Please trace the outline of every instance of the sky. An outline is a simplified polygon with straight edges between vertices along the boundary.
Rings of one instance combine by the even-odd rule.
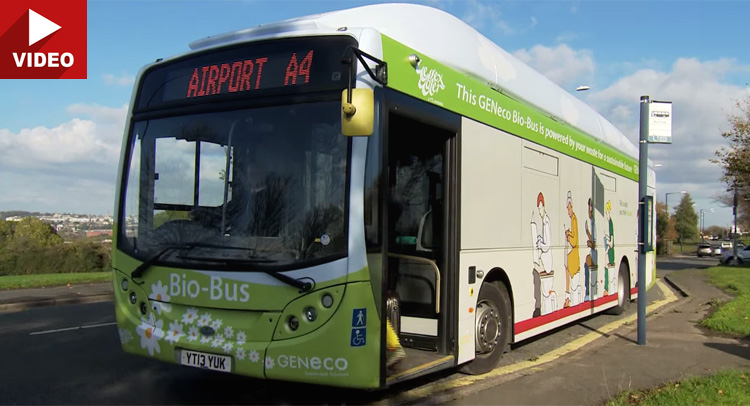
[[[750,54],[747,50],[749,1],[544,1],[428,0],[412,2],[439,8],[454,15],[591,106],[637,144],[639,125],[639,100],[642,95],[673,102],[673,144],[649,146],[649,158],[657,165],[657,201],[664,203],[668,192],[670,209],[678,205],[684,189],[693,197],[696,212],[705,211],[704,225],[728,226],[732,223],[731,208],[724,207],[714,198],[726,190],[720,166],[709,162],[715,151],[726,144],[720,134],[729,129],[728,116],[739,113],[735,106],[738,101],[750,97]],[[84,80],[0,80],[0,211],[17,210],[95,214],[112,214],[119,157],[127,110],[137,73],[146,63],[187,51],[189,42],[211,35],[295,17],[377,3],[373,1],[296,1],[290,0],[92,1],[87,1],[88,78]],[[589,91],[575,92],[578,85],[591,86]]]

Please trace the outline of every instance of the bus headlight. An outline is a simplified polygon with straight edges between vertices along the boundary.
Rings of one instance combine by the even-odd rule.
[[[317,311],[312,307],[307,307],[304,312],[306,319],[310,322],[312,322],[316,320],[317,316]]]
[[[135,292],[131,292],[129,296],[130,303],[134,305],[135,304],[137,300],[137,296],[136,296]]]
[[[121,284],[121,286],[122,290],[127,291],[128,289],[128,281],[126,279],[122,279]]]
[[[297,330],[299,326],[299,322],[298,318],[294,316],[290,316],[288,320],[288,324],[289,328],[293,331],[295,331]]]
[[[140,312],[144,315],[146,315],[148,311],[148,307],[146,303],[145,302],[141,302],[140,307]]]
[[[326,308],[330,308],[333,304],[333,297],[329,294],[327,293],[323,295],[321,299],[321,304]]]

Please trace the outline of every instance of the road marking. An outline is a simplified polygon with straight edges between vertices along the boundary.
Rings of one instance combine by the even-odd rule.
[[[111,323],[107,323],[88,325],[78,326],[58,329],[42,331],[34,332],[29,333],[29,335],[38,335],[55,333],[62,332],[71,331],[81,329],[86,329],[102,327],[114,325],[117,323],[112,321]]]
[[[443,382],[432,383],[403,393],[392,398],[385,399],[374,404],[402,404],[414,402],[436,394],[454,390],[485,380],[497,378],[527,369],[534,370],[541,370],[539,366],[553,361],[581,348],[599,338],[604,337],[610,332],[626,324],[631,323],[637,320],[637,313],[634,314],[601,327],[539,357],[533,361],[529,360],[498,368],[486,374],[473,376],[469,375]],[[654,284],[659,287],[665,298],[654,302],[646,308],[646,314],[650,313],[678,299],[672,292],[660,279]]]

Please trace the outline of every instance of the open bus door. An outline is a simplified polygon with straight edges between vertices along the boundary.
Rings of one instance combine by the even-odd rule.
[[[387,101],[385,142],[387,177],[386,205],[387,211],[387,265],[385,269],[385,312],[408,355],[401,362],[386,370],[388,384],[439,369],[456,365],[456,347],[455,294],[448,288],[456,285],[458,252],[457,231],[457,207],[455,149],[458,127],[429,113],[441,112],[440,116],[449,114],[431,106],[404,98],[405,105]]]

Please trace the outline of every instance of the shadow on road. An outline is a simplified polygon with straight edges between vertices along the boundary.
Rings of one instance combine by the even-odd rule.
[[[706,269],[718,265],[718,259],[714,258],[681,257],[657,257],[657,269],[661,271],[679,271],[689,269]]]
[[[713,343],[706,343],[705,346],[715,349],[720,350],[726,353],[749,360],[750,360],[750,344],[747,340],[743,340],[742,344],[735,344]]]

